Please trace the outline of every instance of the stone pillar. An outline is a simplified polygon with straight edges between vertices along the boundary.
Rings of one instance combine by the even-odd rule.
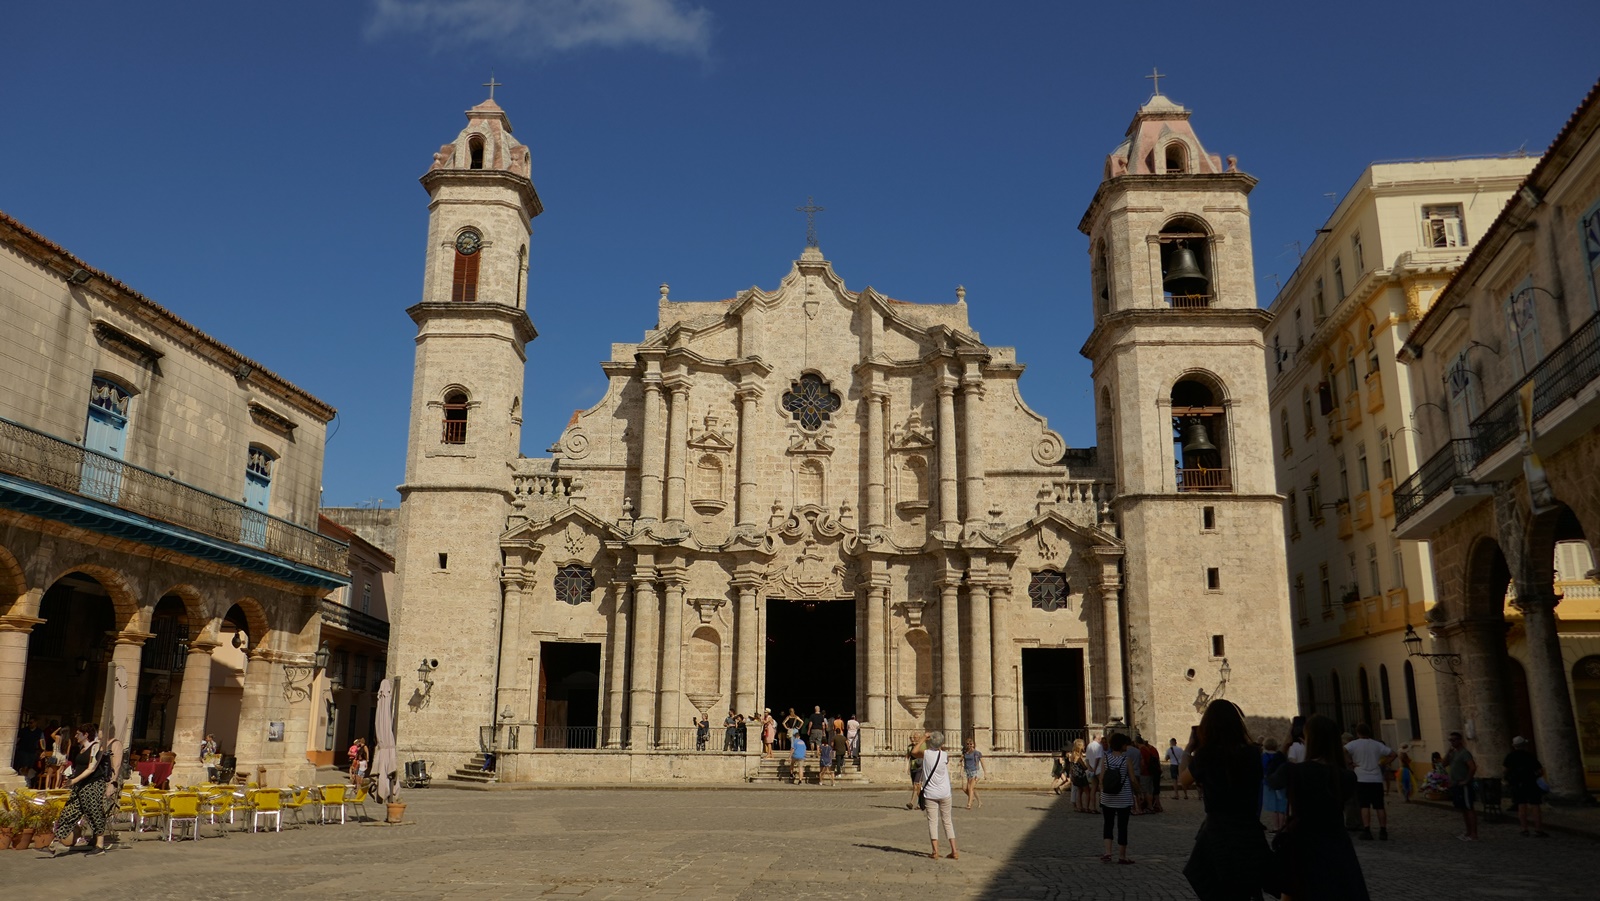
[[[1520,585],[1515,605],[1523,612],[1527,654],[1526,673],[1534,723],[1534,745],[1540,761],[1545,768],[1553,802],[1576,804],[1586,802],[1585,773],[1574,715],[1566,668],[1560,647],[1555,608],[1558,602],[1549,585],[1523,592]]]
[[[1464,681],[1460,689],[1462,722],[1443,724],[1446,735],[1451,731],[1471,732],[1467,742],[1477,761],[1480,777],[1494,778],[1501,775],[1503,759],[1513,736],[1506,659],[1504,618],[1497,616],[1462,620],[1441,630],[1461,655],[1460,672]],[[1530,698],[1532,692],[1530,667]]]
[[[868,529],[881,528],[885,523],[885,424],[884,407],[887,401],[887,396],[871,390],[866,397],[868,418],[866,441],[866,473],[865,524]]]
[[[936,437],[938,453],[939,487],[939,532],[944,538],[953,539],[959,530],[958,499],[957,450],[955,428],[954,394],[955,381],[945,378],[938,384],[938,425]]]
[[[212,651],[218,646],[214,643],[197,640],[190,644],[183,673],[177,708],[172,751],[178,756],[172,774],[172,784],[193,785],[206,781],[207,771],[197,752],[204,739],[211,683]]]
[[[1119,585],[1102,585],[1103,605],[1103,636],[1105,667],[1105,693],[1108,721],[1126,721],[1126,709],[1123,667],[1122,630],[1119,605]]]
[[[659,375],[652,372],[645,375],[642,381],[643,393],[643,427],[640,445],[641,453],[639,519],[643,521],[655,521],[661,519],[662,501],[662,479],[664,468],[665,442],[661,411],[661,384]]]
[[[623,733],[624,729],[623,712],[626,675],[626,654],[629,616],[631,603],[628,583],[624,581],[612,582],[614,605],[610,626],[611,643],[609,650],[607,686],[607,730],[604,748],[617,749],[624,746]]]
[[[278,656],[268,648],[257,647],[247,653],[238,721],[236,744],[233,752],[237,759],[237,772],[248,776],[251,781],[255,781],[255,770],[266,763],[266,743],[270,702],[269,691],[276,682],[274,670],[278,667]]]
[[[969,694],[971,701],[971,717],[967,733],[975,739],[978,750],[987,751],[991,749],[992,730],[996,727],[992,720],[992,684],[989,588],[978,573],[978,578],[970,580],[968,591],[970,674]]]
[[[939,686],[941,699],[939,728],[946,733],[947,739],[959,743],[961,724],[962,690],[960,669],[959,626],[958,600],[959,596],[959,574],[951,572],[939,584],[941,593],[940,610]]]
[[[865,673],[867,694],[866,721],[879,729],[885,727],[887,689],[885,670],[886,652],[886,610],[889,586],[887,576],[874,574],[868,586],[866,600],[866,650]]]
[[[669,384],[670,396],[666,445],[666,501],[665,520],[681,523],[684,519],[686,487],[686,462],[689,383],[681,380],[675,380]]]
[[[26,675],[28,646],[31,629],[45,620],[27,616],[12,615],[0,617],[0,788],[21,787],[22,779],[12,768],[17,730],[14,726],[19,723]]]
[[[990,661],[992,674],[994,745],[996,750],[1025,750],[1009,738],[1018,727],[1016,712],[1016,699],[1011,673],[1012,662],[1015,652],[1011,645],[1007,619],[1011,590],[1010,581],[1001,581],[991,586],[989,596],[991,611],[990,621],[991,639]]]
[[[510,577],[501,580],[502,598],[495,705],[491,713],[491,723],[524,723],[533,721],[534,712],[526,683],[518,678],[521,633],[520,622],[522,584],[518,578]],[[513,715],[506,719],[502,714],[509,709]]]
[[[682,679],[681,663],[683,643],[684,574],[680,568],[674,567],[671,572],[663,571],[664,582],[664,600],[661,633],[661,676],[659,696],[659,711],[657,722],[659,727],[679,727],[687,725],[681,721]]]
[[[762,391],[757,385],[744,385],[737,392],[740,413],[739,442],[737,450],[738,484],[736,503],[736,521],[738,526],[756,528],[760,514],[759,506],[756,496],[757,486],[756,459],[757,441],[755,437],[758,404]]]
[[[738,603],[735,615],[736,628],[734,708],[746,715],[761,708],[756,695],[757,656],[760,638],[757,626],[757,584],[753,581],[741,581],[736,584]]]
[[[984,389],[981,375],[969,375],[963,383],[963,433],[965,454],[963,462],[965,489],[964,520],[969,531],[982,528],[986,521],[985,485],[984,428],[982,417],[982,404]]]
[[[126,742],[131,726],[136,705],[141,673],[142,647],[148,638],[153,637],[152,633],[123,632],[115,636],[108,678],[115,678],[115,669],[119,666],[123,668],[127,678],[126,699],[127,720],[118,731],[120,737]],[[108,710],[101,712],[102,727],[109,723],[112,712]]]
[[[648,750],[654,747],[653,723],[656,712],[657,672],[660,606],[655,584],[653,566],[646,566],[635,576],[633,614],[633,657],[631,671],[631,710],[630,748],[634,750]]]

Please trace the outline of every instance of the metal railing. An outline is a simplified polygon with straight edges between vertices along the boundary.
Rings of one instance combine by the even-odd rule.
[[[321,619],[326,624],[332,625],[347,631],[380,641],[388,641],[391,625],[386,621],[325,598],[321,602]]]
[[[995,730],[993,736],[993,749],[997,751],[1008,751],[1026,753],[1054,753],[1071,747],[1074,741],[1085,738],[1085,730],[1078,728],[1053,728],[1051,729]]]
[[[599,728],[591,726],[555,726],[548,725],[540,727],[538,747],[550,749],[593,749],[598,747]]]
[[[1576,394],[1586,385],[1600,377],[1600,315],[1590,319],[1540,361],[1526,376],[1515,383],[1472,423],[1472,432],[1476,445],[1475,465],[1495,453],[1517,437],[1521,429],[1518,396],[1523,386],[1531,380],[1534,384],[1533,416],[1536,420]]]
[[[1232,491],[1231,470],[1224,468],[1177,468],[1177,490],[1181,492],[1210,491]]]
[[[1208,308],[1213,305],[1214,295],[1206,294],[1191,294],[1187,295],[1171,295],[1167,297],[1169,307],[1175,309],[1193,309]]]
[[[348,546],[343,542],[133,464],[116,459],[0,417],[0,472],[232,543],[261,549],[275,556],[341,575],[348,571]]]
[[[1477,460],[1476,443],[1473,439],[1452,439],[1393,491],[1396,525],[1403,523],[1428,503],[1459,480],[1466,479]]]

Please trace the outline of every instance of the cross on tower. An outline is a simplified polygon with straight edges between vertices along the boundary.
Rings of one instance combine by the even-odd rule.
[[[494,98],[494,87],[503,86],[503,84],[496,81],[492,70],[491,72],[491,81],[482,85],[489,88],[489,98],[492,102]]]
[[[806,246],[814,248],[819,246],[815,227],[814,214],[822,211],[826,208],[815,205],[812,197],[808,195],[807,204],[802,207],[795,207],[796,211],[805,213],[807,218],[807,233]]]
[[[1159,79],[1166,76],[1159,72],[1157,68],[1153,67],[1152,74],[1144,77],[1152,80],[1154,86],[1153,90],[1155,95],[1160,95]]]

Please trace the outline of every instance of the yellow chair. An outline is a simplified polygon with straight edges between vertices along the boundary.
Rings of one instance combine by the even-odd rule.
[[[344,825],[345,819],[345,794],[347,786],[339,784],[320,785],[321,801],[320,819],[322,823],[327,823],[330,809],[336,809],[339,814],[339,822]]]
[[[142,832],[152,822],[156,823],[159,831],[161,821],[166,817],[167,811],[162,797],[158,794],[145,792],[136,794],[132,798],[134,809],[134,828],[136,832]]]
[[[298,822],[305,824],[305,807],[319,802],[313,798],[312,789],[301,788],[294,791],[290,799],[281,802],[282,808],[293,812]]]
[[[197,842],[200,837],[199,827],[201,798],[196,792],[173,792],[166,797],[167,823],[167,841],[173,841],[175,827],[182,822],[190,824],[192,837]]]
[[[281,833],[281,796],[277,789],[255,789],[249,797],[253,805],[251,831],[256,832],[262,818],[269,817],[274,821],[276,830]]]
[[[360,815],[362,820],[370,819],[367,813],[366,807],[366,803],[371,797],[364,783],[357,790],[354,796],[345,799],[344,804],[349,807],[360,809]]]
[[[207,819],[209,823],[218,827],[218,835],[226,834],[226,824],[232,821],[234,796],[228,792],[212,792],[203,796],[201,812]]]

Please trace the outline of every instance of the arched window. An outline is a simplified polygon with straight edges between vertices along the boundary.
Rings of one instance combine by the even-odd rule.
[[[782,406],[802,428],[808,431],[816,431],[842,407],[841,397],[815,373],[804,373],[798,382],[792,383],[791,389],[782,395]]]
[[[1175,384],[1170,395],[1175,460],[1177,472],[1176,484],[1179,492],[1206,491],[1228,491],[1232,489],[1230,472],[1226,465],[1228,457],[1228,433],[1225,407],[1221,405],[1220,391],[1194,375]]]
[[[248,450],[245,477],[245,503],[248,509],[241,515],[241,542],[256,547],[264,547],[266,542],[267,518],[275,456],[269,451],[257,445],[251,445]]]
[[[1202,308],[1211,306],[1215,294],[1210,255],[1210,235],[1208,229],[1197,219],[1181,217],[1168,224],[1157,237],[1159,243],[1163,290],[1169,305],[1174,308]]]
[[[80,492],[114,504],[119,497],[123,466],[119,461],[124,457],[131,393],[126,387],[105,377],[95,376],[92,381],[83,445],[87,451],[80,474]]]
[[[1386,665],[1380,665],[1379,680],[1380,697],[1382,708],[1382,715],[1384,719],[1393,719],[1393,714],[1390,684]]]
[[[566,604],[576,606],[590,601],[595,586],[592,569],[583,565],[569,564],[558,569],[554,582],[555,599]]]
[[[1411,740],[1421,739],[1422,735],[1414,672],[1411,662],[1409,660],[1404,663],[1403,670],[1403,679],[1408,715],[1410,722]]]
[[[455,254],[452,284],[452,302],[475,302],[477,298],[480,255],[483,241],[481,233],[471,227],[459,232],[455,241]]]
[[[474,135],[469,138],[468,148],[469,152],[469,169],[480,170],[484,168],[484,138],[480,135]]]
[[[1104,239],[1096,242],[1092,263],[1092,286],[1097,314],[1104,315],[1110,311],[1109,264],[1108,254]]]
[[[1305,677],[1305,699],[1302,711],[1307,716],[1313,715],[1317,713],[1316,696],[1314,679],[1309,673]]]
[[[1070,587],[1063,573],[1054,569],[1046,569],[1033,573],[1027,592],[1034,607],[1047,611],[1053,611],[1067,607],[1070,591]]]
[[[1370,682],[1367,670],[1363,666],[1358,669],[1358,689],[1360,705],[1359,722],[1365,723],[1371,726],[1374,719],[1371,715],[1371,701]]]
[[[1332,670],[1330,677],[1332,690],[1333,718],[1342,731],[1347,730],[1342,693],[1342,688],[1337,670]]]
[[[1165,171],[1170,174],[1186,173],[1188,169],[1187,156],[1187,149],[1181,141],[1174,140],[1168,143],[1165,148]]]
[[[443,421],[442,444],[465,444],[467,436],[468,414],[469,403],[467,393],[460,391],[452,391],[445,396],[443,408]]]

